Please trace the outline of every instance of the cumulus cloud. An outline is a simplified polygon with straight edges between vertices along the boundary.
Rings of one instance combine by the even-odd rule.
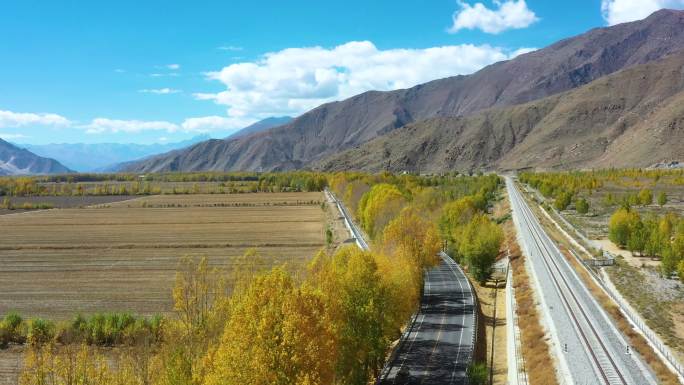
[[[29,125],[56,126],[58,127],[63,126],[68,126],[72,123],[67,118],[53,113],[21,113],[3,110],[0,110],[0,127],[17,127]]]
[[[181,92],[180,90],[168,88],[162,88],[158,89],[142,89],[137,92],[143,93],[162,94],[172,94]]]
[[[539,20],[533,11],[528,8],[525,0],[516,0],[496,1],[493,2],[497,9],[490,9],[481,3],[476,3],[471,5],[462,1],[457,1],[461,9],[452,15],[453,23],[447,32],[455,33],[463,29],[479,29],[487,33],[496,34],[509,29],[518,29],[525,28]]]
[[[665,8],[680,9],[684,9],[684,0],[602,0],[601,7],[602,16],[609,25],[613,25],[626,22],[642,19],[646,17],[657,10]]]
[[[103,118],[97,118],[92,120],[89,124],[82,126],[88,134],[113,133],[138,133],[144,131],[162,131],[173,132],[178,131],[179,126],[173,123],[165,121],[151,121],[129,120],[122,120]]]
[[[235,118],[260,118],[277,115],[296,115],[327,102],[344,99],[369,90],[390,90],[406,88],[438,78],[471,73],[491,63],[511,58],[515,53],[486,45],[479,46],[468,44],[417,49],[396,49],[380,50],[370,41],[353,41],[329,49],[321,47],[291,48],[266,54],[256,61],[236,63],[215,72],[209,72],[207,76],[224,84],[227,90],[216,93],[194,93],[195,98],[202,100],[211,100],[228,108],[228,116]]]
[[[161,131],[171,133],[178,132],[207,133],[217,131],[233,130],[245,127],[250,124],[254,123],[255,119],[243,118],[235,118],[216,116],[204,116],[185,119],[181,124],[165,121],[122,120],[105,118],[96,118],[86,125],[78,126],[89,134],[118,133],[129,133],[133,134],[148,131]]]
[[[7,140],[22,139],[29,138],[29,136],[23,134],[15,133],[0,133],[0,138]]]
[[[214,131],[233,130],[245,127],[254,122],[254,119],[244,118],[235,118],[216,116],[205,116],[207,117],[187,118],[181,125],[184,131],[205,133]]]
[[[167,67],[166,68],[170,69],[171,70],[176,70],[180,69],[180,65],[178,64],[169,64],[165,66]]]

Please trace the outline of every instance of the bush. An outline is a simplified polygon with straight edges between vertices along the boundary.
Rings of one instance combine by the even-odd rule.
[[[618,245],[622,247],[626,246],[633,230],[640,221],[638,213],[622,208],[621,208],[612,215],[609,222],[609,239]]]
[[[458,241],[459,244],[458,249],[459,253],[465,260],[474,276],[478,281],[483,282],[487,280],[491,274],[491,266],[495,261],[498,254],[503,237],[502,231],[500,227],[491,221],[484,215],[477,215],[472,220],[465,228]]]
[[[14,342],[12,343],[23,344],[26,340],[26,325],[22,317],[18,313],[14,312],[9,312],[4,318],[0,325],[5,331],[6,337],[8,339],[7,343]]]
[[[643,189],[639,191],[638,198],[640,204],[644,206],[652,204],[653,200],[653,195],[650,189]]]
[[[326,236],[326,244],[327,246],[331,246],[333,242],[333,233],[330,227],[329,226],[326,230],[325,234]]]
[[[567,208],[570,204],[572,200],[572,194],[568,192],[560,192],[556,197],[554,202],[555,208],[559,210],[560,211],[567,209]]]
[[[486,365],[483,363],[472,363],[468,369],[468,376],[469,382],[468,380],[469,385],[486,385],[488,382],[488,373]]]
[[[663,206],[667,203],[667,196],[665,192],[661,191],[658,195],[657,201],[660,206],[662,207]]]
[[[589,210],[589,204],[586,199],[582,198],[578,198],[575,203],[576,211],[580,214],[587,214]]]
[[[30,321],[28,329],[27,342],[32,345],[42,345],[49,342],[53,340],[55,336],[55,324],[51,321],[40,318],[37,318]]]

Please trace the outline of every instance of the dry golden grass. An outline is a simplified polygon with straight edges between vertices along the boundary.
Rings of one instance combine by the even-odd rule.
[[[551,385],[558,384],[549,345],[547,336],[542,327],[533,288],[526,270],[524,259],[516,240],[514,231],[507,225],[507,241],[510,246],[510,256],[517,309],[523,355],[529,383]]]
[[[207,256],[211,265],[229,265],[234,257],[241,255],[249,248],[255,247],[272,264],[288,263],[293,269],[300,268],[319,249],[324,246],[325,212],[315,202],[324,199],[321,193],[266,193],[262,194],[155,196],[114,204],[107,208],[63,209],[0,217],[0,282],[12,283],[0,286],[0,315],[14,309],[27,316],[39,316],[57,319],[71,318],[76,312],[128,311],[140,314],[164,313],[171,310],[171,290],[178,260],[185,255]],[[188,207],[149,208],[142,206],[145,201],[182,203]],[[224,205],[219,207],[198,207],[207,203]],[[248,202],[249,206],[231,206]],[[273,205],[286,201],[289,205]]]

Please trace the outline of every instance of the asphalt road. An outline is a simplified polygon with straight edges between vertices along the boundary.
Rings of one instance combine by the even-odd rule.
[[[473,290],[467,278],[459,266],[448,255],[440,253],[441,264],[425,272],[423,293],[420,310],[414,317],[408,330],[402,337],[396,351],[383,369],[376,383],[385,385],[392,384],[400,385],[417,384],[433,385],[440,384],[467,385],[467,376],[466,371],[472,361],[475,340],[476,310]],[[368,250],[368,245],[343,203],[336,198],[332,192],[326,190],[328,196],[338,207],[353,238],[361,249]]]
[[[533,277],[541,293],[541,305],[555,344],[552,354],[556,353],[562,372],[576,384],[637,385],[656,384],[652,374],[631,349],[624,337],[594,298],[579,276],[541,226],[510,177],[506,179],[514,219],[522,247],[529,259]]]
[[[468,280],[458,265],[446,255],[441,255],[442,259],[440,264],[426,272],[423,297],[420,310],[414,319],[411,327],[402,340],[392,359],[384,369],[377,383],[385,385],[390,384],[466,384],[466,370],[472,360],[476,318],[475,314],[474,297]]]
[[[366,251],[370,249],[368,244],[364,237],[362,232],[357,226],[354,222],[352,217],[347,210],[343,202],[336,197],[331,191],[326,188],[325,192],[329,199],[329,201],[335,204],[342,215],[345,221],[345,225],[350,232],[350,234],[359,248]]]

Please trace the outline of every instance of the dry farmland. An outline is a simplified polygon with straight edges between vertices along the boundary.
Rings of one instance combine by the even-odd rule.
[[[271,264],[287,263],[291,268],[299,268],[319,249],[324,246],[325,214],[319,204],[324,198],[322,193],[255,193],[249,194],[193,195],[170,195],[150,196],[128,201],[104,204],[96,207],[38,211],[0,216],[0,291],[0,315],[13,309],[28,317],[42,316],[57,320],[71,318],[76,312],[127,311],[143,315],[169,312],[172,308],[171,293],[177,261],[185,255],[206,256],[211,264],[216,266],[230,264],[231,259],[254,247]]]

